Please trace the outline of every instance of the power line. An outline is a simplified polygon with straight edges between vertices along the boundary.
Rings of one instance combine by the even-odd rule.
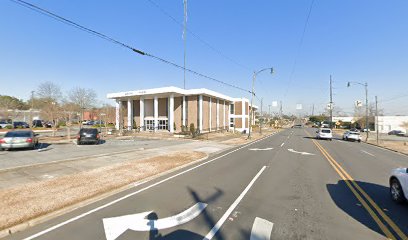
[[[246,69],[251,71],[252,70],[248,67],[229,57],[222,52],[218,49],[213,46],[206,41],[197,34],[190,30],[189,28],[185,27],[186,31],[196,38],[198,40],[203,44],[216,53],[222,57],[233,63],[238,66]],[[165,15],[171,19],[174,23],[184,28],[183,24],[181,23],[175,18],[170,14],[154,1],[152,0],[146,0],[149,2],[159,10]]]
[[[303,30],[300,41],[298,47],[295,57],[294,64],[293,64],[291,73],[290,73],[288,85],[284,95],[284,98],[287,94],[293,79],[293,76],[295,72],[297,65],[298,58],[303,44],[304,38],[308,24],[311,14],[315,0],[312,0],[310,5],[307,17],[304,25]]]
[[[60,16],[45,9],[35,5],[22,0],[10,0],[10,1],[44,15],[52,18],[63,23],[93,35],[125,48],[132,50],[134,52],[144,56],[147,56],[172,66],[186,71],[196,75],[219,83],[245,92],[252,93],[252,92],[248,90],[226,82],[222,81],[198,72],[184,67],[165,59],[146,52],[142,51],[120,41],[99,32],[86,27],[70,20],[66,18]]]

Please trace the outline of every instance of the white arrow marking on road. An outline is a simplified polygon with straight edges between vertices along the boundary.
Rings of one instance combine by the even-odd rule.
[[[261,218],[256,217],[251,231],[250,240],[270,240],[270,238],[273,226],[273,223]]]
[[[305,152],[299,152],[292,149],[288,149],[288,151],[295,153],[301,154],[304,155],[316,155],[311,153]]]
[[[155,229],[159,230],[174,227],[185,223],[190,221],[199,215],[207,206],[207,204],[199,202],[193,206],[183,212],[173,216],[161,219],[153,220],[146,218],[152,211],[135,214],[103,219],[103,223],[105,231],[105,235],[107,240],[114,240],[124,233],[128,229],[136,231],[149,231]]]
[[[266,148],[262,149],[258,148],[252,148],[248,150],[255,151],[266,151],[274,149],[272,148]]]

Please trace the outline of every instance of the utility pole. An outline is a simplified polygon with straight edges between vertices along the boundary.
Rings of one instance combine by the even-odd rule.
[[[375,96],[375,100],[376,112],[376,127],[375,125],[376,131],[376,142],[378,146],[379,143],[379,131],[378,116],[378,101],[377,96]]]
[[[31,106],[30,115],[31,125],[33,122],[33,116],[34,102],[34,92],[36,91],[31,91]]]
[[[332,91],[332,77],[330,74],[330,106],[329,104],[330,108],[330,127],[332,130],[333,116],[333,106]]]
[[[280,128],[283,124],[283,120],[282,119],[283,115],[282,117],[283,113],[282,108],[282,101],[280,101],[280,108],[279,112],[280,124],[281,125]]]
[[[312,106],[312,116],[314,116],[314,103]]]
[[[269,110],[268,111],[268,115],[270,119],[271,116],[271,105],[268,105]]]
[[[261,112],[260,110],[259,122],[259,126],[260,134],[262,134],[262,129],[263,115],[262,108],[263,102],[263,98],[261,98],[261,104],[260,108]],[[262,119],[262,123],[261,121]]]
[[[363,85],[365,86],[366,102],[366,122],[365,120],[366,124],[366,142],[368,142],[369,134],[368,119],[368,84],[366,83]]]
[[[185,0],[183,1],[184,9],[184,17],[183,32],[184,50],[184,75],[183,88],[186,89],[186,34],[187,16],[187,0]]]

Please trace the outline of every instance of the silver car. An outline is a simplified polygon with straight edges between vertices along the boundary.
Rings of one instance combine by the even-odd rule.
[[[22,148],[26,148],[35,149],[35,148],[38,144],[38,134],[36,134],[32,131],[31,130],[27,131],[23,130],[25,131],[10,131],[6,133],[4,137],[0,140],[0,148],[1,150],[5,149],[6,150],[11,149]]]

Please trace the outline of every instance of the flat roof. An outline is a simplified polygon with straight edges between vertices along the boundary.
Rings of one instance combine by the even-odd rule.
[[[232,102],[235,98],[230,97],[225,95],[205,88],[193,89],[183,89],[173,86],[169,86],[171,87],[167,87],[148,89],[138,90],[122,92],[114,93],[108,93],[107,96],[108,99],[121,99],[134,98],[136,99],[142,97],[151,97],[159,95],[166,96],[173,93],[175,97],[179,96],[200,95],[204,95],[214,97]]]

